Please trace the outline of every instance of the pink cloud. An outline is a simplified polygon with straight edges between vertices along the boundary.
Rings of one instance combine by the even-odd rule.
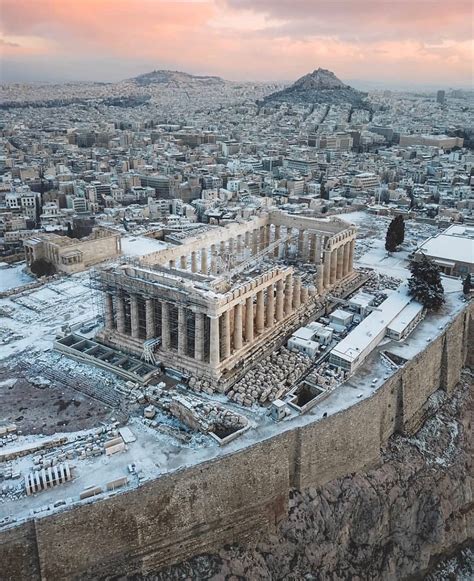
[[[12,39],[22,47],[8,46],[8,52],[26,60],[29,54],[43,54],[46,46],[50,67],[56,60],[88,63],[93,78],[95,58],[112,59],[116,62],[154,63],[156,69],[164,63],[170,67],[243,79],[292,79],[320,66],[333,69],[340,77],[391,80],[438,81],[441,71],[446,82],[468,82],[471,77],[472,47],[467,2],[460,0],[454,4],[435,0],[402,1],[342,0],[323,1],[313,0],[133,0],[3,0],[2,24],[5,41]],[[114,73],[120,78],[120,65]]]

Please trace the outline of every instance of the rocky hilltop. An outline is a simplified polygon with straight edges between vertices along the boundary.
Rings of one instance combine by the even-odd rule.
[[[414,436],[393,436],[383,452],[383,464],[377,468],[334,480],[319,488],[310,488],[304,491],[294,490],[290,499],[290,514],[281,524],[277,533],[261,538],[256,546],[227,546],[214,555],[202,555],[152,575],[132,577],[134,580],[159,581],[185,579],[195,579],[211,581],[249,579],[253,581],[310,579],[314,581],[359,579],[392,581],[420,579],[434,570],[443,558],[459,555],[466,551],[473,534],[472,523],[473,510],[471,481],[472,455],[471,425],[474,402],[472,387],[472,375],[466,372],[463,380],[450,399],[443,391],[435,392],[429,401],[428,420]],[[472,551],[471,562],[464,565],[470,570],[467,577],[460,576],[455,579],[472,579]],[[435,573],[431,579],[441,579]]]
[[[143,86],[161,84],[168,84],[172,83],[181,85],[182,84],[216,85],[221,85],[226,82],[221,78],[216,76],[199,76],[190,74],[185,72],[165,70],[156,70],[151,72],[140,75],[131,79],[135,84]]]
[[[289,87],[269,95],[264,100],[264,104],[275,104],[285,102],[293,104],[327,104],[332,105],[348,103],[357,108],[369,108],[365,100],[366,94],[355,89],[345,84],[332,72],[326,69],[318,68],[318,69],[302,77]]]

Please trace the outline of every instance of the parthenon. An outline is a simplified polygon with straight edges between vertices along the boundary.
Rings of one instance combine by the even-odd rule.
[[[295,320],[332,287],[352,273],[356,229],[339,219],[317,219],[274,210],[258,218],[213,229],[183,243],[142,257],[134,263],[106,267],[95,272],[95,281],[104,294],[104,328],[99,334],[102,342],[141,355],[146,344],[151,345],[160,361],[165,365],[186,373],[216,379],[225,376],[282,332],[283,327]]]

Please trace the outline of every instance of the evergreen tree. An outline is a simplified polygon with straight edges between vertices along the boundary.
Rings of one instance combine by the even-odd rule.
[[[392,220],[389,225],[387,230],[385,244],[385,249],[389,252],[395,252],[397,245],[397,234],[396,229],[395,222],[396,221]]]
[[[405,223],[402,215],[398,215],[394,220],[395,237],[397,242],[397,246],[403,243],[405,238]]]
[[[469,295],[471,290],[473,287],[470,273],[468,273],[463,282],[463,291],[464,295]]]
[[[73,230],[70,222],[68,222],[67,225],[67,235],[69,238],[73,238]]]
[[[428,310],[436,310],[440,308],[444,302],[444,289],[441,280],[439,267],[430,259],[423,254],[420,260],[413,259],[410,263],[409,268],[412,275],[408,282],[409,294],[425,306]]]

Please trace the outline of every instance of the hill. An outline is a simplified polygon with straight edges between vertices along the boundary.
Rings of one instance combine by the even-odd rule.
[[[357,90],[345,84],[332,72],[325,69],[319,68],[314,71],[300,78],[292,85],[280,91],[268,95],[264,100],[264,104],[274,104],[286,102],[293,104],[337,104],[348,103],[355,107],[362,108],[369,108],[365,100],[367,94]]]
[[[200,76],[178,71],[160,70],[156,70],[151,72],[139,75],[131,80],[137,84],[142,86],[158,84],[189,84],[212,85],[220,85],[226,82],[222,78],[215,76]]]

